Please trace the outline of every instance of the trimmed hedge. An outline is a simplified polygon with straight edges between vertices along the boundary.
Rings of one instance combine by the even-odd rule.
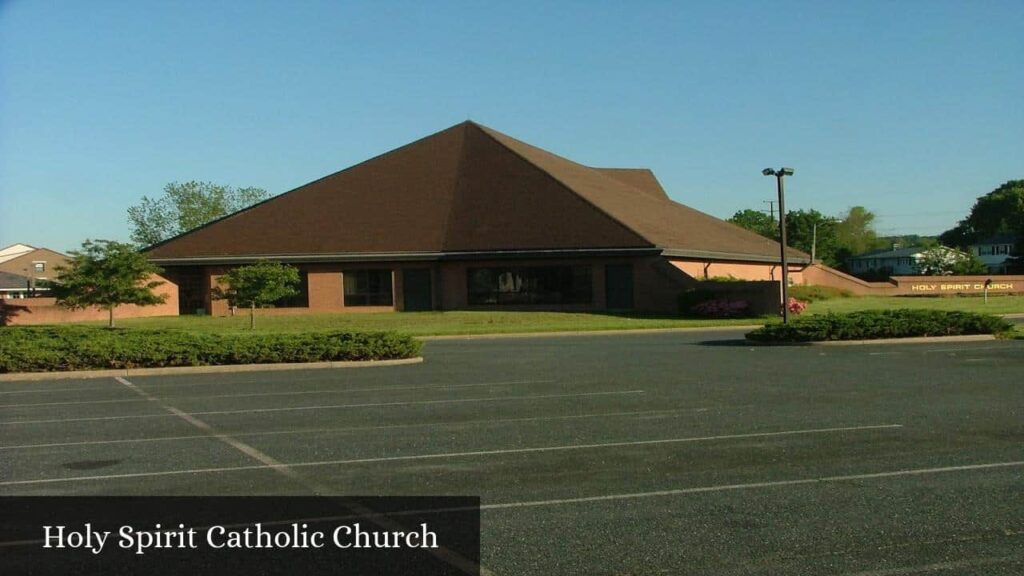
[[[209,334],[170,330],[112,329],[83,326],[41,326],[37,327],[9,327],[0,329],[0,373],[184,366],[396,359],[419,356],[421,343],[410,336],[389,332],[352,333],[348,332],[219,334]]]
[[[861,340],[929,336],[942,336],[988,334],[1002,334],[1011,331],[1014,325],[999,317],[968,312],[919,309],[894,309],[861,311],[842,314],[828,314],[803,317],[786,324],[768,325],[748,333],[746,337],[751,340],[761,342],[804,342],[838,340]]]

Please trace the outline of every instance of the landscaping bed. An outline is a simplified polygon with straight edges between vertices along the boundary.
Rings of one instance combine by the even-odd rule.
[[[865,340],[895,338],[992,334],[997,335],[1009,334],[1013,328],[1012,324],[999,317],[968,312],[919,309],[894,309],[890,310],[870,310],[839,314],[832,313],[803,317],[786,324],[767,325],[747,334],[747,339],[757,342],[774,343]]]
[[[112,329],[80,325],[69,326],[9,327],[0,329],[0,373],[188,366],[400,359],[419,356],[422,343],[409,336],[392,332],[243,333],[200,333],[175,330]]]

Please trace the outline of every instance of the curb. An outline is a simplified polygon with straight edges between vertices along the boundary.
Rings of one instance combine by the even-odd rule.
[[[416,340],[427,341],[468,340],[481,340],[515,338],[569,337],[578,336],[593,336],[672,333],[703,332],[716,331],[749,330],[760,328],[763,324],[748,325],[716,326],[669,328],[623,329],[576,331],[529,332],[515,333],[474,334],[454,335],[416,336]]]
[[[302,363],[252,364],[205,366],[171,367],[103,370],[87,370],[56,372],[33,372],[0,374],[0,382],[103,378],[138,376],[177,375],[223,373],[326,369],[383,367],[423,363],[423,356],[405,359],[350,361],[330,361]]]
[[[915,337],[843,341],[839,340],[802,342],[783,342],[771,343],[746,340],[752,346],[852,346],[875,345],[910,344],[941,343],[975,342],[984,341],[994,341],[998,340],[995,335],[983,334],[979,335],[935,336]]]

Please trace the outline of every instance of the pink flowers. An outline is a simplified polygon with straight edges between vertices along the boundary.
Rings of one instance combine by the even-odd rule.
[[[798,315],[803,312],[807,308],[807,304],[798,300],[794,298],[789,297],[786,305],[789,312],[792,314]]]

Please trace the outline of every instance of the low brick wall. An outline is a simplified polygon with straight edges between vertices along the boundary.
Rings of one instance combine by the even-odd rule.
[[[980,295],[985,292],[985,282],[991,280],[988,292],[992,294],[1024,294],[1024,276],[990,275],[950,276],[895,276],[890,278],[888,282],[868,282],[820,264],[814,264],[806,268],[803,273],[803,282],[808,285],[826,286],[846,290],[858,296],[933,296]]]
[[[780,313],[781,295],[781,283],[774,281],[740,281],[730,282],[702,281],[696,283],[693,288],[699,291],[706,291],[714,294],[714,299],[743,300],[749,303],[751,312],[758,315],[771,315]]]
[[[71,310],[57,305],[55,298],[28,298],[24,299],[0,299],[0,325],[33,325],[93,321],[107,321],[108,311],[98,308]],[[158,294],[166,294],[168,297],[164,303],[152,306],[121,305],[114,309],[115,323],[117,319],[159,316],[178,316],[178,295],[177,286],[168,281],[153,290]]]
[[[986,281],[990,281],[988,290],[989,294],[1024,294],[1024,276],[990,275],[973,275],[971,276],[895,276],[890,279],[896,285],[892,294],[899,295],[930,296],[941,295],[979,295],[984,294]]]

